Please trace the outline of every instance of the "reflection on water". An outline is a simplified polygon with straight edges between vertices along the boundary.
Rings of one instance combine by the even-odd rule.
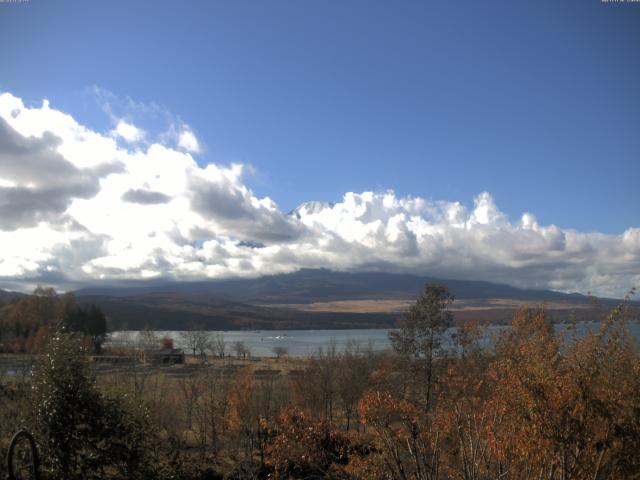
[[[275,356],[274,348],[283,347],[287,349],[289,356],[308,356],[316,354],[320,349],[335,348],[338,352],[343,351],[349,345],[356,345],[361,349],[369,349],[377,351],[389,348],[388,329],[352,329],[350,330],[281,330],[227,331],[223,332],[228,354],[233,354],[233,342],[242,342],[249,349],[252,356]],[[109,342],[115,344],[125,341],[134,341],[140,332],[113,332],[110,337]],[[598,330],[599,322],[581,322],[575,325],[578,338],[588,332]],[[493,338],[501,331],[509,327],[501,326],[488,326],[482,341],[485,346],[491,344]],[[159,331],[154,334],[159,338],[166,336],[172,338],[177,348],[186,348],[181,342],[181,331]],[[640,323],[631,321],[629,328],[636,340],[640,342]],[[446,332],[443,341],[444,348],[451,347],[452,339],[455,329],[451,329]],[[566,331],[568,327],[566,324],[558,324],[554,327],[558,333]]]

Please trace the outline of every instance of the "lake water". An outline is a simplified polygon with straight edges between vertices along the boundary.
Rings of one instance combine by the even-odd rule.
[[[375,351],[380,351],[390,348],[387,329],[353,329],[349,330],[275,330],[229,331],[221,332],[224,336],[228,354],[233,354],[233,343],[240,341],[249,349],[251,355],[263,357],[274,356],[274,348],[283,347],[287,349],[288,355],[302,357],[316,355],[321,348],[325,350],[333,344],[338,352],[343,351],[349,345],[356,345],[361,349],[371,349]],[[137,339],[140,332],[132,331],[111,333],[108,343],[116,344]],[[186,348],[181,341],[181,331],[157,331],[154,332],[158,339],[166,336],[172,338],[176,348]],[[599,326],[599,322],[579,322],[576,327],[579,337],[587,332],[597,330]],[[508,327],[502,326],[489,326],[483,340],[484,345],[489,345],[496,334]],[[630,322],[629,329],[640,344],[640,322]],[[445,344],[450,343],[451,336],[456,330],[451,328],[445,335]],[[566,330],[567,326],[562,323],[555,326],[557,333]],[[209,332],[213,335],[218,332]]]

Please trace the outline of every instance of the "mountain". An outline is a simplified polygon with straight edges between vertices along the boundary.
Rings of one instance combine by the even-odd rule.
[[[0,290],[0,303],[8,303],[12,301],[23,297],[27,295],[26,294],[10,291]]]
[[[293,210],[287,214],[299,219],[307,215],[312,214],[316,214],[327,208],[333,208],[336,204],[333,202],[308,201],[301,204]]]
[[[580,320],[601,319],[602,311],[593,307],[591,298],[578,294],[567,294],[546,290],[521,289],[512,286],[480,281],[446,280],[403,274],[394,274],[374,272],[352,273],[306,269],[294,273],[257,278],[194,282],[169,282],[150,284],[131,283],[122,287],[98,286],[85,288],[76,292],[80,301],[97,304],[106,312],[115,328],[139,329],[149,325],[156,329],[183,329],[195,324],[208,329],[304,329],[385,328],[393,326],[402,313],[419,294],[427,282],[445,283],[456,298],[453,308],[456,320],[475,319],[483,322],[504,323],[510,320],[514,311],[522,305],[546,303],[553,319],[566,319],[571,311]],[[599,303],[609,308],[620,300],[599,299]]]
[[[323,269],[304,269],[294,273],[260,277],[255,279],[236,279],[193,282],[160,283],[153,285],[144,285],[133,283],[118,287],[89,287],[76,291],[78,295],[95,295],[128,296],[153,293],[174,293],[208,295],[234,301],[252,304],[293,304],[362,299],[397,299],[408,300],[415,299],[427,282],[445,283],[458,299],[515,299],[539,302],[548,301],[561,301],[573,303],[590,303],[589,297],[579,294],[568,294],[547,290],[522,289],[507,285],[481,281],[448,280],[404,274],[373,272],[358,273],[336,272]],[[606,303],[611,300],[603,299]]]
[[[148,326],[157,330],[181,330],[195,327],[210,330],[271,329],[338,329],[361,328],[388,328],[394,324],[396,315],[386,313],[320,312],[306,312],[293,309],[257,306],[207,297],[199,294],[147,293],[148,294],[124,296],[82,295],[77,298],[83,303],[94,303],[105,312],[113,329],[126,329],[139,330]]]

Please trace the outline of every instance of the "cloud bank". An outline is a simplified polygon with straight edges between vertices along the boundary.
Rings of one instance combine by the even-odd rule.
[[[270,197],[258,198],[244,182],[242,165],[198,164],[192,155],[201,152],[201,144],[190,127],[150,142],[145,131],[127,120],[113,117],[114,128],[104,133],[94,131],[44,101],[40,107],[29,107],[8,92],[0,96],[0,286],[29,286],[39,282],[71,285],[84,282],[159,279],[189,280],[255,276],[291,272],[301,268],[328,268],[336,270],[405,272],[448,278],[489,280],[521,286],[621,296],[633,285],[640,285],[640,228],[630,228],[620,235],[580,232],[539,224],[533,214],[525,212],[518,221],[509,221],[487,192],[479,193],[470,209],[458,202],[428,201],[419,197],[400,198],[392,192],[349,192],[337,203],[306,202],[289,214],[282,211]]]

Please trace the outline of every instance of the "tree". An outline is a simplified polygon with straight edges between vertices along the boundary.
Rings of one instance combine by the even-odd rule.
[[[253,371],[249,366],[238,371],[234,376],[230,384],[229,399],[229,408],[227,416],[227,422],[230,429],[238,435],[238,439],[240,443],[244,444],[246,457],[251,458],[259,433],[262,428],[260,412],[258,412],[255,392],[257,388],[257,383],[254,376]]]
[[[88,311],[88,322],[86,332],[91,338],[95,353],[100,353],[107,333],[107,320],[105,314],[94,304],[90,304]]]
[[[348,343],[346,349],[338,358],[336,373],[336,392],[340,400],[346,422],[345,429],[349,430],[352,419],[357,418],[357,406],[364,393],[370,386],[371,381],[370,377],[375,367],[376,360],[370,352],[367,354],[360,352],[359,347],[352,343]]]
[[[244,342],[240,341],[236,341],[233,345],[233,349],[239,359],[241,357],[244,358],[249,355],[249,350],[246,346]]]
[[[299,382],[297,382],[297,391],[296,393],[299,398],[299,403],[303,405],[308,409],[315,412],[318,417],[331,423],[333,419],[337,394],[336,394],[338,374],[338,357],[335,340],[332,340],[326,349],[320,348],[315,356],[309,359],[304,374],[304,378]]]
[[[350,459],[349,454],[355,449],[351,439],[345,433],[334,430],[329,422],[318,420],[300,409],[293,407],[286,407],[275,420],[274,430],[270,432],[267,450],[267,463],[273,470],[273,479],[318,479],[322,478],[341,479],[351,478],[344,470]]]
[[[184,331],[180,333],[181,342],[189,349],[192,351],[194,357],[196,354],[205,355],[208,343],[208,333],[198,327],[192,326],[191,330]]]
[[[45,354],[35,369],[33,383],[35,420],[41,444],[45,447],[45,458],[53,478],[78,479],[91,479],[104,478],[105,469],[116,469],[123,478],[144,478],[145,460],[146,413],[141,405],[129,410],[120,399],[104,397],[97,389],[81,337],[67,332],[62,328],[51,337]]]
[[[448,309],[455,299],[446,286],[435,284],[427,284],[423,292],[409,309],[405,317],[400,323],[398,330],[389,332],[389,336],[393,349],[399,354],[408,358],[416,360],[424,375],[425,398],[424,403],[427,410],[430,406],[432,394],[434,358],[441,350],[442,334],[452,325],[453,315]]]
[[[272,352],[276,355],[277,360],[278,360],[282,357],[287,355],[288,353],[288,348],[284,346],[280,345],[277,345],[272,348]]]
[[[73,293],[58,295],[54,289],[40,286],[34,290],[32,295],[17,300],[2,308],[0,323],[0,335],[6,348],[19,352],[41,352],[43,347],[41,340],[50,327],[55,329],[61,322],[68,331],[80,332],[91,341],[94,353],[99,353],[106,336],[107,328],[105,315],[95,305],[85,306],[79,305]]]
[[[640,446],[640,365],[637,348],[626,327],[623,315],[624,305],[613,310],[598,330],[567,342],[562,336],[556,335],[548,315],[543,308],[535,310],[523,308],[515,316],[511,330],[503,333],[496,346],[496,357],[487,374],[492,380],[491,397],[488,403],[490,415],[501,414],[504,420],[491,433],[493,448],[515,477],[523,478],[526,472],[540,472],[538,478],[547,480],[566,479],[623,479],[640,478],[640,460],[636,454]]]
[[[226,348],[226,342],[224,338],[224,334],[218,331],[213,337],[213,339],[210,339],[212,344],[211,349],[216,352],[219,357],[224,357]]]
[[[149,325],[146,325],[144,329],[138,333],[135,339],[135,351],[140,361],[145,362],[152,356],[153,352],[157,351],[160,344],[160,340],[156,334]]]
[[[83,307],[75,303],[75,298],[70,298],[71,302],[67,308],[63,323],[67,330],[71,332],[79,332],[90,338],[93,346],[94,353],[99,354],[106,337],[107,329],[107,324],[105,315],[94,303],[87,307]]]
[[[364,394],[358,406],[361,421],[372,430],[376,449],[387,474],[377,478],[391,478],[395,480],[438,480],[441,464],[441,446],[439,426],[429,421],[429,412],[424,412],[413,403],[406,400],[399,400],[388,392],[369,391]]]

